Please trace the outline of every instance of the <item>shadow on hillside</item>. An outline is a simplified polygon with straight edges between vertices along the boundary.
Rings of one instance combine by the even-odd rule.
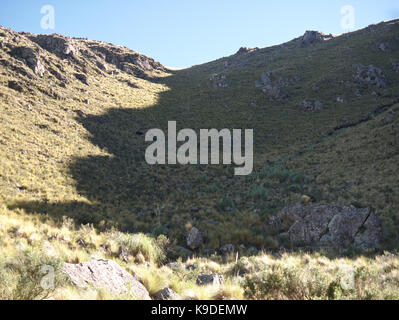
[[[193,128],[202,127],[204,123],[198,121],[199,107],[189,99],[190,95],[197,94],[194,83],[191,92],[179,92],[181,83],[188,84],[183,71],[174,73],[168,78],[155,80],[168,86],[170,90],[162,93],[157,104],[144,109],[112,109],[102,115],[88,115],[77,119],[89,133],[88,139],[95,145],[110,154],[110,156],[90,156],[86,158],[74,158],[69,170],[76,183],[77,192],[89,202],[61,202],[57,203],[41,202],[19,202],[9,205],[11,209],[20,208],[29,213],[44,214],[60,222],[64,216],[72,218],[76,224],[92,224],[100,229],[115,227],[121,231],[153,233],[154,235],[165,234],[183,244],[187,222],[197,226],[208,220],[213,230],[223,227],[213,213],[215,205],[222,196],[213,192],[203,192],[203,187],[207,185],[210,178],[228,176],[233,179],[232,168],[221,166],[149,166],[145,160],[145,151],[150,143],[145,142],[145,132],[152,128],[162,128],[166,134],[168,120],[178,120],[178,129],[183,127]],[[215,236],[214,247],[233,239]],[[209,96],[202,100],[212,99]],[[173,104],[173,108],[168,108]],[[202,177],[204,181],[199,181]]]

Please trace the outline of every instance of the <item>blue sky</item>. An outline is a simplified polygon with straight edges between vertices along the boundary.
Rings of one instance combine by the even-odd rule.
[[[66,35],[104,41],[126,46],[154,58],[169,67],[186,67],[233,54],[242,46],[253,47],[262,47],[282,43],[302,34],[307,30],[317,30],[327,33],[343,33],[341,7],[350,4],[355,10],[355,29],[362,28],[370,24],[399,17],[399,0],[304,0],[300,1],[290,0],[273,1],[269,0],[121,0],[65,0],[2,0],[0,8],[0,25],[19,31],[25,31],[33,33],[58,33]],[[55,10],[55,30],[42,30],[40,22],[43,16],[40,12],[43,5],[52,5]]]

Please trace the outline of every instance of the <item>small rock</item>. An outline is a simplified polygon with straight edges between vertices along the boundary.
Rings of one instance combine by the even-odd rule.
[[[154,294],[154,299],[157,300],[180,300],[182,299],[181,296],[171,289],[166,287],[166,288],[163,289],[159,291]]]
[[[85,241],[83,241],[85,240],[81,238],[77,240],[77,244],[83,248],[87,248],[87,245]]]
[[[197,228],[193,227],[188,233],[186,237],[187,245],[190,248],[194,250],[195,249],[199,248],[203,243],[203,233],[198,230]]]
[[[19,92],[23,92],[24,90],[22,84],[17,81],[12,80],[8,81],[8,87],[11,89],[15,90]]]
[[[219,286],[224,283],[224,279],[223,276],[214,273],[212,274],[199,274],[196,281],[197,285],[203,286],[201,285],[212,285]]]
[[[235,250],[235,246],[232,244],[227,244],[225,245],[220,248],[220,252],[223,254],[229,254],[234,252]]]
[[[75,76],[76,78],[84,84],[87,85],[89,85],[88,77],[84,74],[80,73],[76,73]]]

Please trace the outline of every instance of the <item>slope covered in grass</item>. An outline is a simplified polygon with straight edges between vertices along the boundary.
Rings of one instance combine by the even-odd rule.
[[[173,71],[129,49],[84,39],[71,39],[60,36],[36,36],[1,28],[0,67],[0,198],[8,210],[20,214],[44,215],[59,222],[63,216],[72,218],[77,224],[91,223],[102,232],[114,227],[122,231],[150,233],[154,236],[166,235],[172,243],[185,246],[185,233],[194,225],[204,233],[205,241],[198,253],[206,249],[217,249],[228,243],[261,249],[274,249],[280,246],[278,239],[268,228],[268,219],[286,205],[296,202],[306,193],[317,203],[330,202],[376,207],[383,220],[387,247],[396,247],[399,232],[396,215],[398,208],[397,152],[398,112],[394,103],[398,96],[399,27],[398,20],[371,26],[356,32],[309,43],[304,42],[302,37],[281,45],[268,48],[244,49],[229,57],[183,70]],[[151,166],[145,163],[144,154],[147,145],[142,134],[152,128],[167,129],[167,121],[176,120],[178,129],[227,128],[254,129],[255,172],[249,177],[234,177],[232,166]],[[381,69],[384,85],[358,77],[360,69],[370,66]],[[316,101],[323,106],[320,110],[308,110],[307,105],[315,106]],[[380,113],[373,112],[383,105],[389,105]],[[34,50],[24,54],[21,48]],[[334,130],[347,125],[347,130]]]

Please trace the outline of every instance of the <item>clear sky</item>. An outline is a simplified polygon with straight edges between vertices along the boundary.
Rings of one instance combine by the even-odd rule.
[[[315,30],[334,34],[344,32],[341,23],[342,17],[341,8],[346,5],[351,5],[355,11],[355,29],[360,29],[370,24],[399,17],[399,0],[276,0],[107,0],[1,0],[0,9],[0,25],[19,31],[35,33],[58,33],[66,35],[105,41],[125,46],[150,56],[169,67],[186,67],[233,54],[242,46],[251,47],[263,47],[282,43],[299,36],[307,30]],[[41,8],[45,5],[53,5],[55,12],[55,30],[44,30],[41,26],[42,15]]]

